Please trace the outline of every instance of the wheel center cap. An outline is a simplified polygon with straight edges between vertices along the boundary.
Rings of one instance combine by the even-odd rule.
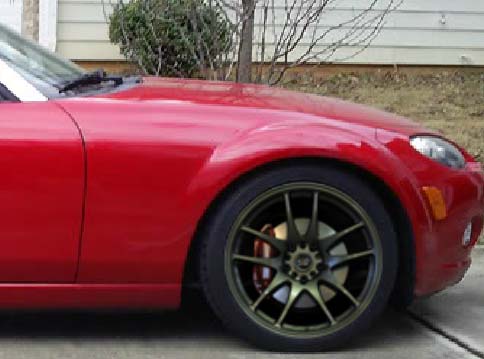
[[[307,254],[299,254],[295,261],[296,267],[299,270],[304,272],[309,270],[311,267],[313,262],[311,256]]]
[[[322,259],[317,251],[311,249],[310,246],[302,244],[296,247],[294,251],[287,253],[287,259],[285,262],[288,274],[293,278],[299,281],[308,281],[314,278],[319,272],[319,268],[323,263]]]

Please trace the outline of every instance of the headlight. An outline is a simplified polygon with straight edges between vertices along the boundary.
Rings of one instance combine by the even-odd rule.
[[[420,153],[425,156],[442,164],[452,168],[459,169],[464,168],[466,161],[461,151],[452,144],[441,138],[432,136],[416,136],[411,138],[410,142],[412,147]]]

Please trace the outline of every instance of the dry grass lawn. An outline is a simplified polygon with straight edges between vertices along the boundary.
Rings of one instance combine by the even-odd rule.
[[[484,73],[462,73],[458,72],[452,73],[445,72],[428,75],[403,74],[394,72],[375,72],[359,74],[340,74],[321,79],[305,82],[304,78],[285,85],[288,88],[336,97],[376,107],[408,117],[422,123],[429,128],[440,130],[444,135],[460,144],[484,164]],[[484,242],[484,235],[480,240]]]

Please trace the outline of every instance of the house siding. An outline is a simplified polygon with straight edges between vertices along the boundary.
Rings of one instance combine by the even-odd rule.
[[[19,32],[21,31],[22,5],[22,1],[0,0],[0,23],[1,23]]]
[[[328,60],[356,64],[403,64],[426,65],[484,65],[484,1],[468,0],[404,0],[401,6],[387,17],[384,28],[368,49],[354,57],[350,56],[362,48],[357,46],[346,46]],[[108,0],[58,0],[57,51],[63,55],[76,60],[122,60],[117,47],[109,43],[106,16],[110,14],[111,7]],[[315,30],[322,32],[332,25],[338,24],[367,7],[371,0],[339,0],[325,13],[322,25]],[[321,49],[348,29],[343,28],[337,31],[333,31],[323,40],[315,50]],[[276,0],[275,14],[277,19],[285,19],[284,0]],[[308,46],[309,39],[303,39],[300,45],[288,60],[296,59]],[[272,50],[270,38],[266,45],[266,54]],[[256,15],[256,26],[262,22],[260,12]],[[282,27],[282,23],[276,23],[276,31]],[[375,8],[375,14],[383,9]]]

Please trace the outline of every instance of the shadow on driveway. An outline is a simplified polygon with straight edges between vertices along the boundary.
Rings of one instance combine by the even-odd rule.
[[[238,358],[295,358],[301,356],[294,354],[271,354],[259,351],[226,331],[202,300],[190,300],[181,311],[170,312],[0,312],[0,358],[70,359],[85,358],[189,358],[199,359]],[[389,310],[371,329],[356,338],[343,349],[335,353],[304,355],[304,358],[403,358],[407,359],[462,358],[477,358],[450,340],[412,319],[406,313],[397,313]],[[438,327],[451,332],[464,343],[481,343],[482,330],[477,330],[484,321],[482,301],[482,284],[484,265],[484,249],[476,252],[474,267],[464,282],[432,298],[415,304],[411,310],[422,318]],[[464,310],[468,315],[460,315]]]
[[[261,357],[267,358],[273,356],[257,350],[226,331],[204,303],[200,301],[194,301],[185,305],[183,310],[171,312],[21,312],[0,314],[0,357],[43,358],[65,358],[67,354],[69,358],[163,358],[170,357],[190,358]],[[404,314],[388,311],[368,332],[357,338],[344,349],[336,353],[329,353],[327,357],[352,358],[357,354],[359,358],[412,358],[433,358],[437,357],[462,358],[463,351],[449,343],[410,319]],[[291,359],[299,355],[287,354]],[[314,354],[320,359],[326,355]],[[277,358],[286,357],[278,354]]]

